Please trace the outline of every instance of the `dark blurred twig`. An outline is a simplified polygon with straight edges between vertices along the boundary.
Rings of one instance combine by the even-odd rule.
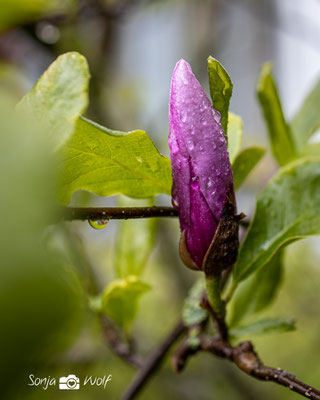
[[[92,220],[121,219],[134,219],[156,217],[177,217],[178,213],[173,207],[167,207],[154,206],[150,207],[63,207],[61,210],[62,219],[69,221],[74,220]],[[245,220],[239,222],[246,227],[249,225],[250,221]]]
[[[123,400],[130,400],[134,398],[146,384],[152,376],[159,368],[168,351],[175,342],[182,334],[186,329],[182,321],[179,321],[173,329],[160,345],[154,350],[143,366],[140,370],[127,390],[120,399]]]
[[[123,340],[121,336],[121,332],[119,332],[109,318],[105,315],[101,315],[100,318],[103,334],[108,344],[114,353],[127,363],[132,366],[138,368],[142,367],[143,364],[142,361],[134,352],[131,345]]]
[[[80,208],[64,207],[62,210],[62,218],[65,220],[92,220],[99,221],[97,220],[118,219],[134,219],[156,217],[174,217],[178,216],[178,212],[171,207],[160,207],[154,206],[152,207],[112,207],[90,208]]]

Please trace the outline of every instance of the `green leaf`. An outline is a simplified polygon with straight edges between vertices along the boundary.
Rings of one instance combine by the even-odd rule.
[[[227,72],[221,64],[217,60],[210,56],[207,61],[207,66],[209,77],[210,94],[211,96],[213,107],[220,113],[221,117],[221,123],[224,133],[227,134],[228,124],[228,111],[229,107],[230,99],[232,95],[233,85],[230,77]]]
[[[239,251],[238,259],[234,269],[234,278],[235,284],[247,278],[270,260],[277,250],[295,240],[320,234],[320,159],[300,159],[280,170],[258,197],[255,214],[245,239]]]
[[[278,333],[292,331],[296,329],[295,322],[294,318],[286,317],[281,318],[264,319],[248,325],[236,328],[230,330],[230,335],[234,337],[238,337],[256,335],[266,334],[273,333]]]
[[[29,114],[43,129],[47,133],[50,143],[55,150],[61,146],[73,133],[77,120],[84,112],[88,103],[88,95],[89,71],[86,59],[77,52],[72,52],[61,55],[50,66],[40,78],[31,91],[24,96],[18,105],[18,108]]]
[[[235,159],[232,166],[234,181],[235,191],[239,188],[244,181],[252,170],[261,159],[265,153],[265,149],[260,147],[251,147],[242,151]]]
[[[134,275],[139,276],[141,275],[149,257],[154,245],[157,219],[153,218],[146,218],[144,219],[131,220],[123,221],[119,221],[118,230],[116,238],[116,244],[114,262],[116,271],[119,278],[125,277],[129,275]],[[121,200],[119,205],[124,206],[150,206],[150,201],[142,201],[144,202],[126,198],[126,200]]]
[[[121,327],[127,330],[129,329],[136,315],[138,306],[138,300],[144,293],[150,289],[150,285],[143,282],[134,276],[129,276],[123,279],[119,279],[112,282],[108,285],[102,296],[102,311]]]
[[[228,128],[228,147],[229,157],[232,165],[234,161],[240,150],[241,146],[243,132],[242,121],[241,117],[231,112],[229,112],[228,117],[229,115]]]
[[[203,321],[208,317],[207,311],[203,309],[200,305],[201,300],[203,293],[205,289],[205,283],[203,278],[201,276],[194,284],[191,288],[187,297],[185,301],[182,313],[183,319],[186,326],[190,326],[201,323]]]
[[[307,142],[309,138],[316,130],[320,128],[320,78],[315,86],[305,99],[301,107],[293,119],[290,125],[297,148],[297,149],[301,150]]]
[[[115,194],[122,194],[135,198],[149,198],[161,193],[170,195],[172,182],[170,160],[160,154],[150,139],[144,131],[138,130],[127,133],[110,130],[85,119],[80,118],[77,123],[75,132],[69,141],[62,149],[64,162],[63,161],[60,188],[60,199],[63,204],[67,204],[70,200],[73,193],[78,190],[86,190],[101,196],[109,196]]]
[[[281,281],[283,269],[282,256],[282,251],[278,251],[265,265],[265,266],[255,273],[247,280],[241,283],[231,303],[232,315],[230,321],[230,326],[237,326],[243,320],[267,308],[273,300],[279,287]]]
[[[258,97],[263,111],[267,126],[273,154],[281,167],[295,158],[295,150],[290,128],[285,120],[277,90],[273,77],[271,73],[272,69],[272,63],[265,63],[263,66],[259,80],[257,90]]]
[[[75,2],[74,0],[27,0],[0,0],[0,7],[1,11],[0,16],[0,31],[16,25],[36,20],[36,19],[58,13],[60,14],[68,11]]]

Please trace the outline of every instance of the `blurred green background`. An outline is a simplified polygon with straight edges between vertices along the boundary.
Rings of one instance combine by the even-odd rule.
[[[146,221],[122,222],[111,221],[104,230],[94,230],[86,221],[52,225],[54,219],[55,160],[51,158],[41,133],[23,121],[15,121],[10,115],[10,105],[15,103],[28,91],[51,62],[63,52],[75,50],[87,57],[91,73],[89,118],[110,128],[125,131],[140,128],[145,130],[163,154],[168,155],[167,139],[168,131],[167,108],[171,73],[176,62],[182,57],[189,61],[202,84],[208,89],[206,61],[209,54],[220,60],[230,73],[235,87],[230,109],[244,118],[244,144],[267,144],[265,129],[255,96],[255,87],[261,63],[268,60],[274,61],[274,71],[286,114],[291,116],[318,76],[320,61],[320,3],[316,0],[272,0],[175,0],[69,0],[0,0],[0,112],[1,124],[0,147],[0,168],[2,220],[0,226],[1,253],[0,304],[1,325],[0,336],[0,393],[2,399],[117,399],[137,372],[114,355],[105,344],[99,320],[88,306],[88,294],[94,293],[88,267],[93,268],[98,287],[102,289],[131,261],[144,270],[143,280],[153,287],[141,299],[132,332],[140,354],[145,357],[174,325],[180,316],[184,298],[198,273],[187,271],[178,258],[179,221],[166,219],[151,224],[155,239],[145,238]],[[290,246],[285,252],[285,274],[279,295],[267,315],[288,315],[297,318],[297,331],[252,338],[264,363],[288,370],[312,385],[320,387],[319,292],[320,284],[319,239],[302,241]],[[192,358],[183,374],[174,375],[168,358],[163,367],[141,394],[139,399],[266,399],[295,399],[297,395],[276,385],[258,382],[245,375],[234,366],[204,353]],[[76,373],[78,377],[113,375],[105,390],[96,386],[82,388],[74,393],[53,388],[29,387],[29,373],[39,377],[58,377]],[[276,170],[276,164],[268,153],[237,195],[239,210],[252,215],[256,196]],[[116,205],[120,201],[132,206],[129,199],[105,198],[79,193],[72,200],[73,205]],[[142,250],[138,247],[148,239],[153,249],[150,257],[123,256],[122,249],[129,245],[134,236],[136,248],[130,250],[134,253]],[[161,195],[156,204],[170,204],[170,198]],[[125,223],[131,230],[123,233]]]

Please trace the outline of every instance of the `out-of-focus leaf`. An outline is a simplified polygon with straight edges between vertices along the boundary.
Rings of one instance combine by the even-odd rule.
[[[293,119],[291,123],[291,128],[296,145],[297,149],[301,150],[307,142],[309,138],[320,126],[320,79],[316,84],[304,101],[301,107]]]
[[[0,95],[7,96],[7,95],[11,96],[15,98],[15,102],[18,102],[21,98],[24,92],[24,86],[25,82],[22,75],[21,71],[14,65],[9,63],[4,62],[0,62]]]
[[[64,204],[68,204],[73,193],[78,190],[86,190],[101,196],[107,196],[115,194],[122,194],[135,198],[149,198],[161,193],[170,195],[172,182],[170,160],[160,154],[150,139],[144,131],[139,130],[127,133],[107,129],[92,122],[81,118],[77,123],[75,131],[71,138],[62,149],[64,162],[62,166],[60,190],[60,201]]]
[[[149,257],[154,245],[157,219],[153,218],[147,218],[145,219],[130,220],[124,221],[119,221],[117,234],[115,244],[115,252],[114,263],[117,274],[120,279],[130,275],[140,276],[141,275]],[[143,202],[127,198],[126,200],[120,200],[119,205],[128,207],[137,206],[150,206],[150,202],[143,201]]]
[[[73,0],[0,0],[0,31],[22,23],[33,21],[39,18],[53,14],[59,14],[67,12],[76,2]]]
[[[266,334],[273,333],[278,333],[292,331],[296,329],[295,322],[294,318],[286,317],[281,318],[272,318],[264,319],[243,327],[235,328],[230,330],[230,335],[234,337],[238,337],[256,335]]]
[[[257,90],[258,97],[262,108],[267,125],[271,146],[273,154],[281,167],[295,158],[295,148],[290,128],[285,120],[277,90],[271,71],[272,71],[272,63],[265,63],[263,66],[259,80]]]
[[[191,326],[200,323],[206,319],[208,315],[207,311],[200,306],[201,298],[203,293],[205,289],[205,283],[203,278],[199,278],[194,284],[190,290],[184,304],[182,316],[183,316],[183,320],[186,326]]]
[[[230,326],[238,326],[241,321],[251,316],[252,315],[262,311],[270,305],[276,294],[280,284],[282,276],[283,265],[282,262],[282,251],[278,251],[265,265],[265,266],[255,273],[249,279],[242,283],[240,285],[231,303],[232,313],[230,321]]]
[[[4,98],[0,97],[0,116],[1,124],[0,147],[0,180],[3,188],[0,198],[0,206],[3,211],[0,226],[0,251],[1,255],[0,272],[0,313],[1,317],[0,346],[1,361],[0,368],[1,398],[10,398],[15,397],[4,392],[13,389],[21,394],[21,388],[25,388],[26,371],[31,371],[35,364],[42,365],[58,352],[64,350],[79,333],[84,309],[84,300],[81,287],[75,274],[66,264],[62,264],[56,254],[49,250],[44,242],[44,232],[48,224],[55,220],[55,163],[49,152],[43,133],[30,124],[30,119],[24,118],[9,106],[9,95]]]
[[[127,330],[129,329],[137,312],[138,305],[138,301],[142,294],[143,294],[150,289],[150,285],[143,282],[137,277],[133,276],[128,276],[128,277],[111,282],[107,287],[102,296],[102,311],[121,327]]]
[[[318,142],[314,143],[310,143],[306,145],[303,149],[302,154],[305,156],[310,156],[319,158],[320,156],[320,143]]]
[[[242,121],[241,117],[233,113],[229,112],[228,117],[229,115],[228,128],[228,147],[229,157],[232,165],[234,161],[240,150],[241,146],[243,132]]]
[[[18,105],[18,107],[30,115],[43,128],[47,135],[53,148],[57,150],[72,134],[78,119],[84,112],[88,103],[88,95],[89,71],[86,59],[78,53],[74,52],[70,52],[60,56],[50,66],[40,78],[31,91],[24,96]]]
[[[221,64],[217,60],[210,56],[207,61],[207,66],[209,77],[210,94],[211,96],[213,107],[220,113],[221,117],[221,123],[224,133],[227,134],[228,126],[228,111],[229,107],[230,99],[232,95],[233,85],[230,77],[227,72]]]
[[[239,188],[244,181],[252,170],[260,160],[263,156],[265,152],[265,149],[260,147],[251,147],[242,151],[235,159],[232,166],[234,181],[235,191]]]
[[[300,159],[281,169],[258,197],[255,214],[245,239],[240,249],[237,261],[234,270],[234,281],[237,283],[247,278],[270,260],[277,250],[295,240],[320,234],[320,159]]]

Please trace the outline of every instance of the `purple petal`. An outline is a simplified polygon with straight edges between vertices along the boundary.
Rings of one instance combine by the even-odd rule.
[[[210,245],[219,222],[228,189],[233,186],[233,177],[226,143],[220,121],[220,114],[214,110],[206,94],[192,72],[190,65],[185,60],[180,60],[175,67],[172,77],[169,110],[169,124],[170,128],[169,141],[173,174],[173,189],[172,194],[174,206],[179,212],[181,230],[186,232],[186,242],[190,255],[197,266],[201,268],[204,256]]]

